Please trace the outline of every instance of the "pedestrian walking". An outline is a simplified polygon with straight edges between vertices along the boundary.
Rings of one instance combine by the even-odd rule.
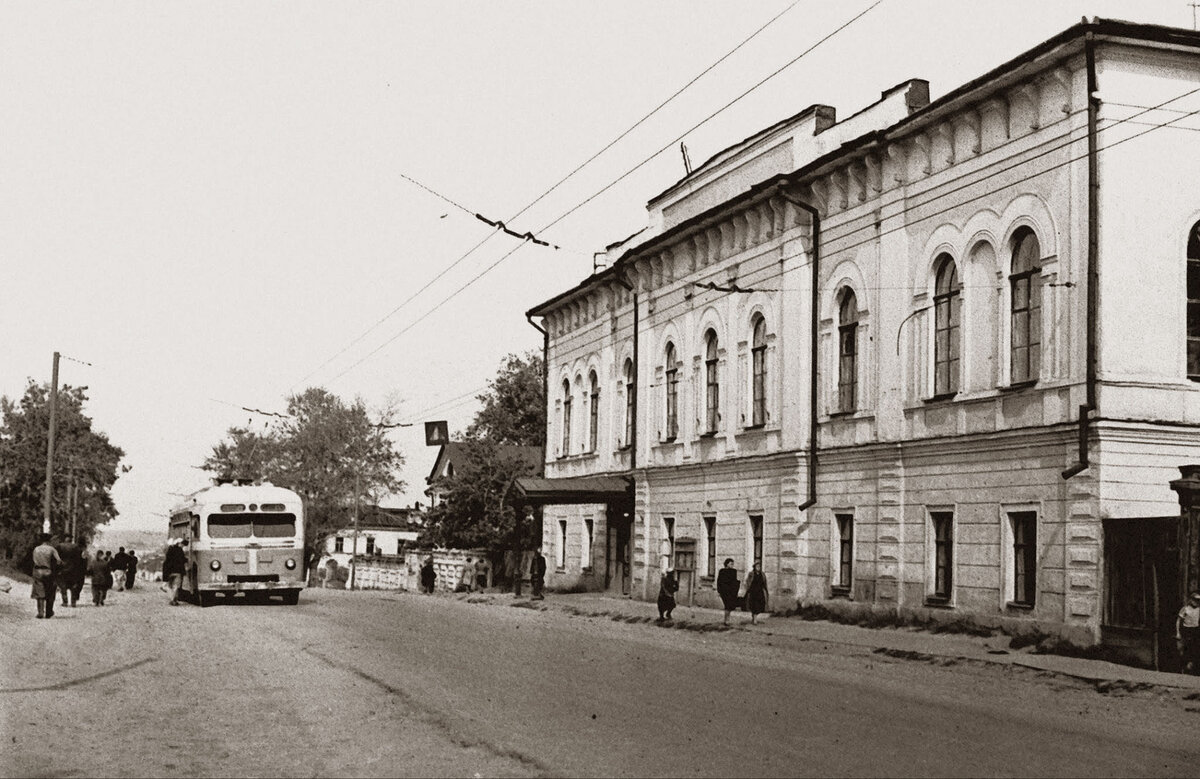
[[[546,561],[539,547],[535,552],[531,567],[531,579],[532,599],[539,600],[544,599],[544,587],[546,568]]]
[[[62,562],[62,569],[57,579],[57,587],[61,595],[63,606],[75,607],[83,586],[86,574],[87,562],[85,555],[81,547],[73,541],[65,540],[55,545]]]
[[[737,577],[737,571],[733,564],[733,558],[724,559],[723,568],[718,572],[716,584],[716,588],[724,606],[724,624],[728,626],[731,612],[738,607],[738,595],[740,587],[740,582]]]
[[[424,562],[420,570],[420,579],[422,592],[431,595],[434,591],[437,575],[434,566],[434,561],[431,555]]]
[[[124,547],[119,547],[118,553],[111,558],[110,565],[110,573],[114,576],[116,589],[123,592],[125,581],[125,573],[128,563],[128,557]]]
[[[133,590],[138,563],[139,561],[134,550],[131,549],[128,554],[125,570],[125,589]]]
[[[37,619],[50,618],[54,616],[55,589],[55,575],[62,567],[61,557],[51,542],[53,537],[50,533],[41,533],[40,542],[32,551],[32,580],[31,597],[37,601]]]
[[[163,578],[167,585],[170,597],[169,604],[173,606],[178,605],[179,593],[183,577],[186,572],[186,555],[182,545],[187,541],[181,538],[173,538],[168,542],[163,565]]]
[[[104,551],[105,569],[102,581],[101,596],[101,605],[106,604],[107,595],[114,585],[113,566],[113,562],[114,556],[111,551]]]
[[[102,550],[97,550],[88,565],[88,572],[91,578],[91,591],[94,606],[104,606],[104,596],[106,588],[106,581],[109,575],[108,562]]]
[[[657,601],[659,616],[657,622],[664,622],[672,619],[672,612],[676,605],[675,594],[678,589],[678,581],[674,569],[669,569],[660,577],[660,588]]]
[[[751,624],[755,624],[757,615],[768,610],[769,595],[767,581],[765,575],[761,570],[761,563],[755,562],[751,571],[747,576],[746,585],[746,608],[751,612]]]

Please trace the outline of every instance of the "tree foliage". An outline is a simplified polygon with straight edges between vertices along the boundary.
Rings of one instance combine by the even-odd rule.
[[[466,432],[466,438],[492,441],[501,444],[538,446],[544,445],[546,430],[546,412],[544,396],[542,355],[532,350],[523,356],[510,354],[505,357],[497,374],[489,383],[488,391],[476,397],[483,404]]]
[[[504,358],[496,375],[489,383],[489,390],[478,397],[483,406],[455,445],[456,461],[453,476],[440,478],[432,487],[440,494],[440,501],[428,511],[421,543],[454,548],[487,548],[493,557],[506,550],[530,548],[534,541],[531,528],[511,499],[512,482],[523,476],[534,475],[541,470],[530,458],[527,447],[542,447],[545,435],[545,410],[541,354],[530,352],[523,356],[511,354]]]
[[[322,388],[310,388],[288,400],[287,417],[257,432],[247,427],[231,427],[225,440],[215,445],[202,467],[221,479],[241,478],[266,481],[298,492],[306,503],[306,552],[310,566],[319,556],[327,538],[350,523],[356,502],[376,502],[380,496],[401,491],[404,485],[399,475],[405,459],[386,431],[394,412],[388,408],[378,422],[372,421],[361,399],[349,405]]]
[[[58,533],[69,532],[72,507],[78,537],[86,544],[95,534],[95,529],[118,515],[109,491],[123,470],[119,464],[125,453],[110,442],[106,434],[93,430],[91,418],[83,412],[87,398],[84,388],[65,386],[58,390],[56,409],[54,475],[52,482],[51,529]],[[23,560],[42,528],[49,424],[50,385],[30,382],[20,400],[0,399],[0,549]]]

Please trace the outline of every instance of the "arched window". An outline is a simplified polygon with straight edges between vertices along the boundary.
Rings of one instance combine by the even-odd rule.
[[[633,443],[635,408],[636,386],[634,376],[634,367],[631,359],[626,359],[624,366],[625,402],[625,431],[624,446],[629,448]]]
[[[1011,383],[1033,382],[1038,379],[1041,353],[1041,310],[1040,249],[1037,237],[1029,227],[1022,227],[1017,230],[1012,239],[1011,306]]]
[[[756,315],[753,323],[752,346],[751,350],[752,360],[752,425],[758,427],[766,424],[766,329],[765,320],[762,315]]]
[[[1190,379],[1200,381],[1200,221],[1193,226],[1189,236],[1187,251],[1187,370]]]
[[[594,453],[597,449],[598,439],[598,420],[599,398],[600,392],[598,380],[596,373],[592,371],[589,377],[590,386],[589,401],[589,451]]]
[[[718,375],[718,339],[715,331],[710,329],[705,333],[705,376],[706,398],[705,432],[711,434],[717,431],[720,418],[719,410],[720,394]]]
[[[665,354],[665,384],[666,406],[666,440],[672,441],[678,436],[678,370],[675,346],[668,342]]]
[[[934,365],[934,395],[940,396],[953,394],[959,390],[961,290],[954,261],[949,254],[939,256],[936,274],[934,304],[935,320]]]
[[[838,387],[838,402],[837,411],[844,413],[852,412],[856,409],[857,399],[857,339],[858,313],[855,293],[848,288],[843,291],[839,305],[839,322],[838,326],[839,346]]]
[[[562,447],[561,456],[565,457],[570,455],[572,415],[572,404],[571,389],[569,380],[564,379],[562,387],[563,391],[562,412]]]

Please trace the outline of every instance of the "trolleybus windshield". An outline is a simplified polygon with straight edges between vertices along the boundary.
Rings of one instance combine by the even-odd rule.
[[[248,538],[252,536],[258,538],[290,538],[296,536],[296,519],[294,514],[286,513],[282,514],[211,514],[208,518],[208,533],[210,538]]]

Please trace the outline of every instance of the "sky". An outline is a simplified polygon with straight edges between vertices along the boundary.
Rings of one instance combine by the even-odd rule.
[[[0,14],[0,394],[19,398],[29,381],[49,382],[54,351],[61,352],[60,383],[88,387],[87,414],[127,455],[113,492],[120,530],[161,528],[176,497],[209,483],[199,464],[232,425],[266,426],[271,418],[245,409],[283,412],[288,396],[314,385],[414,424],[393,433],[406,458],[405,491],[384,501],[391,506],[421,501],[436,450],[425,446],[421,421],[442,419],[461,431],[479,408],[476,399],[507,354],[541,349],[541,338],[523,312],[588,277],[594,252],[645,227],[645,202],[684,176],[681,139],[693,164],[814,103],[833,105],[842,119],[875,101],[883,90],[911,78],[927,78],[934,99],[1091,16],[1192,28],[1195,9],[1183,0],[884,0],[719,2],[407,0],[400,2],[79,3],[6,2]],[[476,212],[561,247],[526,244],[475,219]]]

